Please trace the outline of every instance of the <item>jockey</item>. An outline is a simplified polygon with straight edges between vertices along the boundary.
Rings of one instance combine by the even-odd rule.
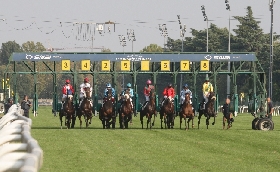
[[[134,92],[132,88],[131,89],[131,85],[129,82],[127,85],[127,88],[123,90],[121,94],[122,98],[123,101],[122,100],[121,105],[123,103],[124,99],[124,98],[125,93],[128,89],[130,98],[132,109],[133,107],[133,103],[132,99],[134,96]]]
[[[183,88],[180,93],[180,100],[181,98],[180,106],[181,108],[185,100],[185,94],[188,93],[190,94],[190,104],[192,104],[192,100],[191,102],[192,96],[192,92],[189,90],[188,85],[189,84],[185,84]]]
[[[165,88],[163,92],[164,98],[162,102],[161,103],[162,107],[164,102],[168,97],[171,97],[172,103],[173,101],[175,96],[175,92],[174,88],[173,88],[171,83],[167,85],[169,86]]]
[[[83,82],[80,86],[80,103],[79,107],[81,105],[82,101],[85,97],[86,96],[85,93],[85,88],[90,88],[90,98],[92,95],[92,88],[89,82],[89,79],[88,78],[84,78],[84,84]],[[93,106],[92,103],[91,99],[90,102],[91,106]]]
[[[62,89],[62,94],[63,92],[62,99],[62,105],[61,109],[63,109],[63,105],[65,102],[65,98],[66,100],[68,94],[68,98],[69,96],[71,100],[73,98],[74,90],[71,84],[70,85],[70,80],[67,79],[65,82],[65,84]]]
[[[203,109],[205,109],[205,105],[208,101],[208,97],[210,92],[213,92],[213,87],[211,83],[210,84],[209,79],[206,75],[205,81],[203,85],[202,92],[203,90]]]
[[[108,96],[108,90],[111,89],[112,91],[112,101],[114,105],[114,103],[115,99],[114,101],[115,95],[115,89],[113,88],[112,87],[110,83],[108,83],[107,82],[106,87],[104,91],[104,95],[102,107],[103,107],[103,103],[104,104],[106,99]]]
[[[152,84],[151,80],[147,80],[146,83],[147,84],[144,88],[144,95],[146,100],[142,107],[146,107],[144,106],[151,100],[149,98],[151,90],[154,89],[154,86],[150,84]]]

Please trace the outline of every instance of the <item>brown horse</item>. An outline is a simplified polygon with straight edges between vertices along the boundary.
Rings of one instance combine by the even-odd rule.
[[[128,122],[131,121],[132,117],[133,109],[132,111],[131,100],[129,93],[129,89],[128,91],[127,89],[124,95],[124,102],[122,104],[120,111],[119,117],[121,121],[121,128],[128,128]]]
[[[85,119],[86,126],[87,128],[90,123],[91,125],[92,115],[92,107],[90,103],[90,98],[91,100],[90,93],[90,89],[88,86],[86,89],[85,87],[85,92],[86,96],[83,100],[81,104],[81,106],[79,110],[78,116],[80,121],[80,128],[82,127],[82,123],[81,116],[83,115]]]
[[[199,110],[198,123],[198,128],[199,130],[200,121],[202,114],[203,116],[203,113],[206,118],[206,122],[207,128],[208,130],[209,122],[210,118],[213,117],[214,117],[214,122],[211,124],[214,125],[215,123],[215,119],[216,115],[214,107],[214,103],[215,99],[216,99],[215,94],[214,92],[210,92],[209,94],[208,101],[205,105],[205,110],[201,109],[202,104],[199,105],[199,109],[198,112]]]
[[[115,125],[116,119],[114,107],[112,95],[112,90],[110,89],[108,89],[108,95],[106,99],[103,100],[105,101],[103,107],[100,108],[99,114],[99,118],[102,122],[103,126],[103,129],[108,128],[110,128],[111,123],[112,124],[112,128],[115,128]]]
[[[187,93],[185,95],[185,100],[182,106],[182,108],[179,114],[180,114],[180,130],[181,128],[182,120],[184,117],[185,123],[185,128],[186,130],[189,129],[189,123],[191,119],[192,121],[192,129],[194,126],[193,120],[194,118],[194,112],[191,104],[190,103],[190,95],[191,94]],[[188,118],[188,122],[187,120],[188,126],[186,124],[186,119]]]
[[[59,113],[61,125],[61,130],[62,128],[62,121],[63,123],[62,119],[64,115],[65,117],[65,126],[67,126],[67,129],[70,129],[70,126],[72,118],[74,118],[75,113],[75,109],[72,101],[72,98],[67,95],[65,102],[63,105],[63,109],[61,109],[60,113]]]
[[[142,126],[142,130],[143,128],[143,117],[146,116],[147,120],[147,128],[148,130],[148,126],[150,122],[150,129],[151,129],[153,125],[154,127],[155,118],[156,114],[157,114],[155,102],[155,94],[153,90],[150,91],[150,95],[149,97],[150,101],[147,104],[144,109],[140,111],[140,119]],[[152,117],[154,114],[154,119],[152,123],[151,121]]]
[[[234,123],[233,115],[231,112],[229,115],[223,116],[223,129],[225,129],[225,124],[227,121],[228,126],[227,124],[227,129],[231,128],[232,126],[233,121]]]
[[[164,118],[165,128],[169,127],[167,128],[169,129],[174,127],[174,120],[175,116],[174,105],[172,102],[171,97],[168,97],[164,102],[162,107],[161,108],[160,112],[161,126],[162,130],[163,129],[162,125],[163,121]]]

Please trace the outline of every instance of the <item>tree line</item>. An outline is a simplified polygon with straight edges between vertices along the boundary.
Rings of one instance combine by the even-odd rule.
[[[254,18],[252,9],[249,5],[246,10],[247,14],[244,16],[233,16],[239,23],[230,36],[230,40],[231,44],[230,49],[231,52],[255,52],[258,59],[266,73],[267,84],[268,82],[269,61],[270,53],[270,33],[264,33],[262,28],[258,25],[261,23]],[[10,57],[13,52],[42,52],[47,50],[42,43],[38,42],[28,41],[20,45],[14,41],[9,41],[2,44],[0,54],[0,76],[2,76],[6,70],[12,70],[9,60]],[[228,52],[228,36],[229,32],[227,28],[221,28],[212,23],[211,23],[209,29],[209,39],[208,52]],[[185,37],[183,43],[183,52],[206,52],[206,29],[202,30],[197,30],[192,28],[190,29],[192,36],[190,37]],[[274,33],[274,49],[273,72],[273,76],[274,80],[273,85],[273,101],[280,101],[280,85],[278,79],[280,76],[280,47],[279,36]],[[143,48],[140,52],[182,52],[182,40],[168,37],[165,50],[156,44],[151,44]],[[38,86],[38,92],[39,98],[51,98],[53,86],[52,83],[52,76],[45,74],[39,74],[37,82]],[[21,97],[25,94],[29,95],[33,95],[34,83],[32,75],[26,75],[25,74],[17,76],[17,91]],[[99,97],[102,97],[105,82],[111,82],[111,76],[100,75],[102,76],[98,76],[98,93]],[[226,79],[226,75],[222,75],[217,78],[217,86],[221,97],[226,97],[226,88],[224,82]],[[239,77],[237,83],[239,92],[246,92],[252,86],[250,86],[246,77]],[[173,82],[170,76],[160,75],[162,76],[158,76],[158,82],[159,94],[169,82]],[[145,84],[145,81],[151,77],[147,75],[140,75],[137,79],[138,90],[142,92],[142,88]],[[64,74],[66,75],[58,75],[56,79],[60,82],[59,93],[65,79],[69,79],[73,76]],[[191,86],[190,89],[192,89],[193,79],[190,75],[183,75],[183,84],[186,83]],[[122,82],[123,76],[118,76],[118,92],[123,88]],[[19,63],[17,71],[29,71],[23,64]],[[197,81],[198,84],[202,85],[205,76],[201,76]],[[82,83],[83,78],[87,75],[78,75],[78,83]],[[130,77],[124,76],[124,84],[131,82]],[[46,69],[46,66],[42,64],[37,65],[38,70]],[[110,52],[110,49],[104,49],[103,52]],[[61,70],[58,62],[57,72]],[[177,81],[180,82],[180,76],[178,75]],[[181,89],[181,85],[177,84],[179,89]],[[200,93],[201,89],[197,89]],[[11,68],[7,69],[7,66]]]

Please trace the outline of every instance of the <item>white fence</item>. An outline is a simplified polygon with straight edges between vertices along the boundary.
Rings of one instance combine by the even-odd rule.
[[[30,132],[31,130],[32,120],[21,115],[23,114],[19,104],[15,104],[11,106],[7,114],[3,116],[0,120],[0,171],[8,171],[31,172],[35,172],[39,171],[42,166],[43,160],[43,151],[38,144],[38,142],[32,137]]]

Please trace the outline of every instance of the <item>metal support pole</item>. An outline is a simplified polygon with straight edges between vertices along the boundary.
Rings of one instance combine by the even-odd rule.
[[[272,100],[273,88],[272,80],[273,78],[273,72],[272,74],[273,70],[273,6],[275,2],[276,1],[272,1],[270,4],[271,18],[271,22],[270,37],[270,60],[269,75],[269,96]]]
[[[206,47],[208,53],[208,17],[206,21],[207,23],[207,49]],[[208,77],[208,74],[206,74],[206,77]]]
[[[227,96],[230,96],[230,81],[231,83],[230,79],[230,75],[227,75]],[[231,37],[230,32],[230,9],[228,9],[229,11],[229,26],[228,33],[229,31],[228,40],[229,38],[228,42],[229,40],[228,45],[228,52],[230,52],[230,35]],[[228,62],[228,70],[230,73],[230,62]]]

